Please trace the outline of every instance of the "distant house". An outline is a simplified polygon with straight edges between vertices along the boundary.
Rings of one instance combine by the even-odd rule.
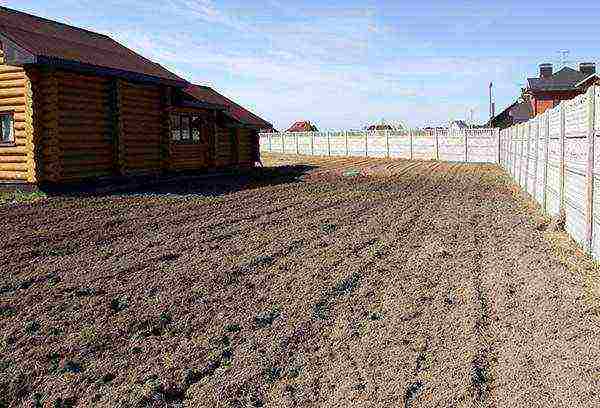
[[[0,184],[49,184],[75,182],[92,179],[155,174],[184,170],[208,170],[218,167],[250,164],[257,156],[257,148],[243,147],[256,138],[256,129],[269,124],[225,98],[212,98],[210,92],[196,92],[186,80],[120,44],[107,36],[6,8],[0,7],[0,156]],[[234,133],[240,147],[239,153],[222,140],[231,141]]]
[[[516,101],[490,120],[487,126],[504,129],[515,124],[526,122],[532,117],[532,105],[527,101],[519,100],[521,101]]]
[[[525,98],[528,99],[531,105],[531,116],[533,117],[541,113],[558,105],[563,100],[571,99],[578,95],[584,93],[591,86],[595,84],[600,84],[600,79],[596,73],[596,67],[595,63],[581,63],[578,70],[566,66],[557,72],[553,73],[553,64],[540,64],[540,74],[539,78],[528,78],[527,88],[524,91]]]
[[[318,131],[317,127],[309,121],[298,121],[293,124],[287,131],[288,132],[305,132]]]
[[[376,124],[368,126],[366,130],[371,131],[391,130],[395,130],[393,126],[389,124]]]
[[[458,130],[465,129],[469,127],[468,125],[465,121],[461,120],[454,120],[456,121],[452,121],[449,125],[449,130]]]

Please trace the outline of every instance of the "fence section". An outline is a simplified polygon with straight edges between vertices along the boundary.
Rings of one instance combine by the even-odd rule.
[[[498,163],[499,157],[499,133],[497,129],[463,129],[459,130],[444,130],[430,131],[414,130],[392,131],[358,131],[324,132],[264,133],[259,136],[261,151],[308,155],[393,158],[472,162]]]
[[[573,99],[563,102],[526,123],[513,126],[500,132],[500,164],[515,179],[517,183],[539,203],[544,212],[552,216],[564,215],[566,231],[580,244],[596,258],[600,260],[600,178],[600,148],[595,148],[600,132],[600,87],[590,87],[587,92]]]

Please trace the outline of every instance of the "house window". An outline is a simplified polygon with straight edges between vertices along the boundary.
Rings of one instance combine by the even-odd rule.
[[[172,115],[171,116],[171,126],[172,140],[177,141],[181,140],[181,127],[180,116],[175,114],[174,114]]]
[[[182,115],[181,118],[181,140],[184,141],[189,141],[190,139],[190,117],[186,115]]]
[[[171,114],[172,130],[172,140],[175,141],[189,143],[208,143],[213,132],[213,128],[207,119],[199,115]]]
[[[14,116],[12,112],[8,113],[0,113],[0,128],[1,126],[0,133],[1,131],[0,138],[0,143],[4,143],[9,144],[14,143]]]
[[[191,127],[192,136],[192,140],[195,142],[200,142],[201,140],[200,136],[202,123],[202,119],[200,117],[196,116],[192,116]]]

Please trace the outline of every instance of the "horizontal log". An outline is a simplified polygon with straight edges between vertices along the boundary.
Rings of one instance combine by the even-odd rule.
[[[97,76],[91,75],[85,75],[79,74],[63,71],[58,71],[55,75],[57,79],[62,83],[71,84],[85,83],[92,84],[110,84],[111,79],[104,77]]]
[[[23,163],[27,162],[27,155],[10,155],[12,156],[6,155],[0,155],[0,163]]]
[[[23,146],[0,146],[0,156],[2,156],[9,155],[7,156],[16,155],[22,155],[27,154],[28,150]]]
[[[59,118],[59,122],[60,126],[70,127],[75,126],[79,126],[92,128],[103,129],[113,126],[108,118],[92,118],[81,116],[75,116],[71,115],[67,116],[62,116],[62,114]]]
[[[62,80],[58,85],[58,90],[59,94],[67,93],[68,92],[77,91],[83,94],[90,94],[94,95],[99,94],[108,96],[110,92],[110,84],[106,83],[86,82],[80,82],[66,81]]]
[[[128,161],[143,161],[147,160],[151,161],[161,159],[161,152],[157,151],[130,150],[126,150],[123,157]]]
[[[124,116],[131,116],[133,120],[134,118],[143,119],[151,118],[154,120],[162,122],[164,119],[164,115],[163,111],[159,108],[153,109],[147,109],[143,107],[139,107],[133,104],[131,105],[122,105],[120,108],[120,113]]]
[[[147,86],[133,85],[123,82],[121,84],[121,93],[125,96],[131,96],[138,97],[143,96],[149,98],[153,98],[158,97],[159,99],[161,95],[160,88],[151,85]]]
[[[21,97],[17,97],[5,98],[0,99],[0,107],[2,107],[4,111],[5,110],[10,110],[6,107],[20,107],[23,112],[25,108],[25,98],[26,97],[22,96]]]
[[[62,149],[62,157],[68,160],[93,160],[97,159],[106,160],[112,160],[114,154],[112,149]]]
[[[21,87],[16,87],[18,88],[0,88],[0,98],[4,99],[7,98],[25,98],[25,88]]]
[[[114,148],[112,141],[106,140],[90,140],[86,139],[82,140],[76,140],[70,141],[61,145],[63,150],[104,150],[108,151]]]
[[[13,171],[18,172],[23,171],[27,171],[27,167],[28,168],[26,163],[1,163],[0,161],[0,172],[5,171]]]
[[[5,78],[13,76],[25,77],[26,75],[24,70],[20,67],[11,66],[7,65],[0,65],[0,77]]]
[[[25,171],[4,171],[0,170],[0,180],[27,180],[28,173]]]
[[[59,117],[59,121],[71,122],[75,123],[76,121],[87,122],[98,122],[112,124],[112,120],[108,112],[82,111],[77,112],[67,111],[61,111]]]
[[[112,169],[97,170],[93,170],[85,169],[87,170],[82,170],[74,172],[67,171],[62,174],[61,180],[66,181],[73,181],[80,180],[88,178],[107,177],[112,175]]]

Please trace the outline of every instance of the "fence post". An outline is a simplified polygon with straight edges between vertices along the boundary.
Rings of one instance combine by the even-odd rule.
[[[310,136],[310,148],[311,156],[314,156],[314,133],[311,133]]]
[[[593,230],[594,216],[593,212],[594,208],[593,202],[594,186],[594,164],[595,146],[595,98],[596,90],[594,86],[588,88],[587,96],[588,102],[588,149],[586,182],[587,186],[586,209],[586,242],[588,251],[592,254],[593,246]]]
[[[299,155],[299,136],[297,133],[295,137],[296,149],[296,155]]]
[[[389,144],[389,130],[386,130],[386,158],[388,158],[390,157]]]
[[[529,152],[531,149],[531,121],[527,121],[527,123],[525,124],[527,132],[527,151],[524,156],[528,159],[525,162],[525,182],[524,186],[525,192],[531,194],[531,191],[529,191]]]
[[[544,134],[545,145],[544,148],[544,163],[543,186],[543,213],[547,215],[547,189],[548,171],[549,149],[549,143],[550,137],[549,139],[550,129],[550,123],[547,113],[543,118],[545,119]]]
[[[328,155],[330,158],[331,154],[331,148],[330,137],[330,133],[328,132],[326,132],[327,136],[327,145]]]
[[[466,129],[462,129],[463,134],[464,133],[465,151],[465,163],[468,163],[468,140],[467,131]]]
[[[409,130],[410,146],[410,160],[414,159],[413,158],[413,134],[412,130]]]
[[[539,147],[540,143],[540,118],[537,118],[535,124],[535,133],[534,131],[535,139],[534,147],[535,151],[535,159],[533,163],[535,170],[535,175],[533,178],[533,197],[536,202],[537,200],[537,189],[538,167],[540,151]]]
[[[498,164],[502,167],[501,147],[502,147],[501,141],[500,130],[499,128],[496,128],[495,131],[498,143],[498,153],[497,160]]]
[[[560,214],[563,215],[565,210],[565,114],[564,103],[560,103],[559,107],[560,111],[560,179],[559,183],[560,187]]]
[[[281,137],[282,153],[285,153],[285,133],[283,133],[282,132]]]
[[[439,137],[438,133],[437,128],[434,128],[434,132],[435,150],[435,160],[438,160],[438,162],[440,158],[439,153]]]
[[[368,131],[366,131],[365,134],[365,157],[368,157]]]
[[[349,150],[348,135],[348,131],[344,131],[345,137],[345,141],[346,155],[348,158],[349,154]]]

